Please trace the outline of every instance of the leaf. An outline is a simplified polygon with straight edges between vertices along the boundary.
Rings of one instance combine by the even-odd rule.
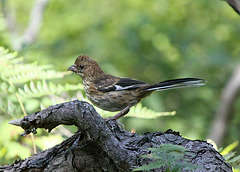
[[[30,84],[30,89],[32,90],[33,94],[37,94],[39,92],[36,87],[33,81],[31,81]]]
[[[147,108],[148,107],[143,107],[141,103],[136,104],[138,105],[133,106],[130,110],[130,111],[127,115],[127,117],[131,117],[147,119],[153,119],[162,116],[171,116],[176,114],[176,111],[168,112],[156,112],[152,110]],[[113,115],[117,113],[115,112],[111,112],[105,111],[99,108],[94,106],[97,110],[103,117],[106,117],[115,116]]]
[[[147,164],[133,170],[134,171],[135,171],[150,170],[160,168],[166,166],[163,162],[157,161],[155,161],[155,162]]]
[[[32,80],[30,83],[31,84],[24,84],[24,89],[20,88],[19,87],[18,92],[22,97],[27,98],[37,98],[45,96],[54,95],[60,95],[62,92],[67,91],[79,90],[83,89],[83,88],[82,84],[75,85],[71,85],[67,84],[64,86],[60,84],[56,85],[51,82],[47,82],[46,80],[41,80],[43,81],[37,81],[35,84]]]
[[[230,152],[227,154],[223,155],[224,159],[227,161],[228,161],[235,156],[235,152]]]
[[[236,141],[234,142],[222,150],[221,153],[222,155],[226,155],[227,154],[237,147],[239,145],[239,141]]]
[[[31,154],[30,149],[27,148],[16,142],[9,142],[7,143],[8,149],[8,151],[6,155],[7,158],[13,158],[17,156],[18,156],[23,159],[29,157]]]
[[[143,170],[149,170],[159,168],[165,166],[171,171],[182,171],[180,170],[185,169],[192,170],[197,168],[201,168],[200,166],[187,162],[184,156],[188,154],[188,149],[178,145],[166,144],[162,144],[158,146],[160,147],[151,148],[147,148],[147,150],[151,151],[151,154],[143,155],[140,157],[144,158],[148,158],[153,160],[154,162],[142,166],[138,168],[136,168],[136,171]]]
[[[231,163],[236,163],[240,164],[240,155],[233,157],[232,159],[227,162]]]
[[[28,85],[26,83],[24,86],[24,90],[28,96],[28,97],[32,97],[32,93]]]
[[[37,62],[29,63],[25,63],[23,57],[17,57],[17,52],[11,53],[6,49],[0,46],[0,97],[1,103],[0,107],[1,109],[1,113],[13,115],[14,114],[21,114],[22,111],[16,98],[16,94],[19,94],[21,96],[24,106],[27,102],[29,106],[29,103],[27,99],[49,97],[48,100],[50,100],[50,96],[59,95],[64,92],[71,91],[75,91],[82,90],[83,88],[82,84],[75,85],[65,84],[67,85],[56,84],[48,80],[62,78],[66,75],[71,74],[68,72],[60,72],[53,70],[53,65],[38,65]],[[39,104],[35,107],[40,107],[41,104],[43,104],[44,99],[38,100]],[[6,96],[8,97],[6,100]],[[28,108],[32,110],[34,109]],[[35,108],[36,110],[40,110]]]
[[[128,117],[134,117],[138,118],[151,119],[156,118],[160,116],[171,116],[176,114],[176,111],[168,112],[156,112],[152,110],[145,107],[144,108],[140,102],[139,104],[136,104],[138,105],[132,107],[128,115]]]

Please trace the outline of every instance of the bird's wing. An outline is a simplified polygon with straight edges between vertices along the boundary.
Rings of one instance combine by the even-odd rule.
[[[98,79],[100,80],[95,81],[95,84],[98,90],[98,91],[105,92],[114,91],[129,90],[136,89],[140,87],[149,85],[144,82],[133,79],[127,78],[122,78],[114,77],[110,75],[105,75],[104,79],[102,78]]]

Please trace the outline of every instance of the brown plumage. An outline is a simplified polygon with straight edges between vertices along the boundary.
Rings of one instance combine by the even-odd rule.
[[[80,55],[75,61],[74,65],[73,65],[67,69],[76,73],[82,78],[84,88],[86,95],[91,102],[98,107],[104,110],[111,111],[121,111],[113,117],[112,117],[107,120],[117,119],[127,114],[130,108],[140,102],[143,97],[149,96],[153,92],[157,90],[162,90],[179,88],[186,87],[193,87],[205,85],[205,80],[196,78],[189,78],[177,79],[160,82],[156,84],[150,84],[140,81],[134,79],[126,78],[122,78],[107,74],[105,74],[101,68],[95,60],[86,55]]]

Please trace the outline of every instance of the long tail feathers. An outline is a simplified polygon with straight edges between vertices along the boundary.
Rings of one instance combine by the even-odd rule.
[[[202,86],[206,84],[206,81],[202,79],[194,78],[184,78],[180,79],[177,79],[169,80],[161,82],[160,82],[156,84],[151,85],[145,89],[143,90],[146,91],[152,91],[156,90],[160,91],[163,90],[174,89],[188,87],[197,87]]]

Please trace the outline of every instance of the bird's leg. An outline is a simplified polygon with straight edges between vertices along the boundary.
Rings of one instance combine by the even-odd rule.
[[[126,107],[114,116],[109,118],[104,119],[107,121],[105,122],[107,122],[111,120],[116,120],[122,117],[128,113],[130,109],[131,106],[127,105],[129,106]]]

